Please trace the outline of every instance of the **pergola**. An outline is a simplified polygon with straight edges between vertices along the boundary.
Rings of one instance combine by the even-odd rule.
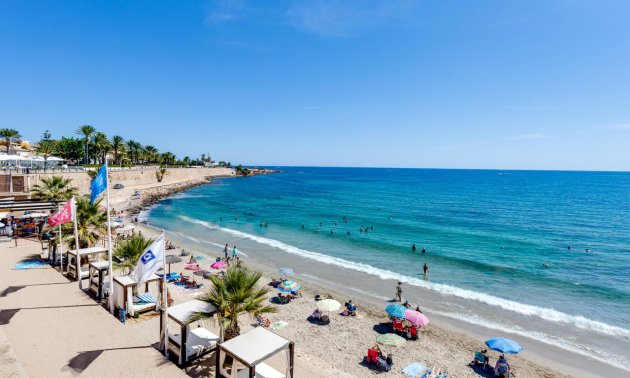
[[[82,248],[77,251],[75,250],[69,250],[66,252],[68,260],[67,268],[67,274],[75,279],[79,280],[79,285],[82,289],[82,280],[89,277],[88,270],[82,270],[81,257],[86,256],[93,258],[99,258],[101,254],[105,254],[108,253],[108,249],[101,247],[90,247],[88,248]]]
[[[262,327],[257,327],[246,333],[218,345],[216,353],[216,371],[217,377],[244,378],[290,378],[293,376],[294,354],[294,343],[279,336],[274,333],[269,331]],[[286,351],[286,371],[284,374],[276,370],[263,362],[279,352]],[[226,355],[233,358],[231,374],[223,367]],[[239,365],[243,365],[245,369],[238,370]]]
[[[129,316],[134,316],[136,312],[140,313],[157,307],[157,303],[148,303],[134,302],[134,288],[137,288],[138,282],[128,275],[113,277],[114,287],[110,293],[110,298],[114,298],[114,303],[116,307],[123,307]],[[158,291],[158,295],[162,294],[161,278],[153,273],[145,282],[145,292],[149,293],[149,284],[155,282],[157,283]]]
[[[220,337],[203,327],[191,328],[189,319],[193,314],[201,312],[208,314],[215,314],[216,308],[209,303],[198,300],[192,300],[168,308],[168,317],[179,325],[179,333],[168,333],[169,343],[169,351],[178,355],[178,364],[185,366],[189,360],[200,356],[210,351],[215,349]],[[161,342],[163,342],[163,317],[160,317],[160,328]]]

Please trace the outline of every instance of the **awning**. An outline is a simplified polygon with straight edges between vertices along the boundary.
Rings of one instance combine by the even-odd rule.
[[[188,319],[194,314],[199,312],[208,313],[212,313],[216,312],[216,308],[210,304],[210,303],[198,300],[192,300],[187,302],[176,305],[168,308],[168,316],[175,321],[180,324],[184,325],[189,323]]]

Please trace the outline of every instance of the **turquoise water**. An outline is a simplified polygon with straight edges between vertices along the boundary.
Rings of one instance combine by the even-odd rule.
[[[378,277],[398,279],[455,297],[479,302],[490,308],[515,313],[533,321],[525,325],[532,328],[537,321],[567,326],[616,340],[622,345],[630,341],[630,174],[609,172],[572,172],[325,168],[282,168],[283,173],[256,177],[221,179],[214,185],[200,187],[161,202],[151,210],[148,222],[204,239],[204,225],[284,249],[288,253],[361,271]],[[429,265],[429,279],[425,281],[421,275],[424,262]],[[416,253],[410,248],[417,244]]]

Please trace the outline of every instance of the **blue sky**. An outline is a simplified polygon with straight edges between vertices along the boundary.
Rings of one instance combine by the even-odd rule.
[[[27,139],[36,140],[46,128],[56,137],[71,135],[78,126],[89,123],[109,135],[120,134],[177,154],[195,156],[209,152],[214,158],[247,164],[294,165],[555,169],[630,170],[630,2],[575,0],[514,1],[312,0],[284,1],[47,1],[7,0],[0,2],[0,127],[18,128]]]

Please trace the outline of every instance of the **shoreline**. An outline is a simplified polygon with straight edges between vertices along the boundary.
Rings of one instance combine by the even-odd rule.
[[[582,356],[578,353],[542,343],[533,343],[528,339],[528,347],[523,357],[510,356],[510,360],[523,360],[534,365],[539,364],[576,376],[594,377],[603,375],[610,376],[620,376],[628,372],[610,365]],[[319,287],[321,292],[329,292],[334,293],[336,298],[352,297],[361,301],[361,307],[366,308],[371,315],[375,317],[382,313],[384,299],[364,291],[355,289],[349,285],[338,285],[331,279],[305,274],[296,273],[299,279],[308,282],[308,287]],[[483,340],[491,335],[496,336],[497,331],[433,313],[429,314],[439,332],[456,333],[455,338],[478,349],[483,346]],[[269,261],[255,257],[246,255],[244,261],[255,270],[260,271],[268,277],[272,277],[278,266]],[[208,255],[207,247],[199,247],[198,243],[187,240],[185,235],[167,231],[168,236],[178,240],[179,244],[204,255]],[[372,284],[382,285],[385,281],[387,287],[393,287],[394,283],[355,272],[350,272],[360,280],[368,277]],[[208,239],[204,238],[203,242],[214,246],[212,256],[220,256],[219,249],[228,240]],[[141,224],[141,228],[146,231],[155,230],[150,224]],[[238,243],[240,249],[244,241],[238,238],[234,238],[233,243]],[[187,189],[181,189],[159,198],[162,199]],[[571,365],[578,361],[585,366],[577,367]],[[516,370],[522,372],[517,376],[528,376],[524,373],[522,368]],[[556,371],[552,376],[559,376]],[[467,351],[469,355],[475,350]],[[159,199],[150,203],[156,204]],[[285,264],[294,267],[293,264]],[[518,338],[523,336],[514,335]]]

